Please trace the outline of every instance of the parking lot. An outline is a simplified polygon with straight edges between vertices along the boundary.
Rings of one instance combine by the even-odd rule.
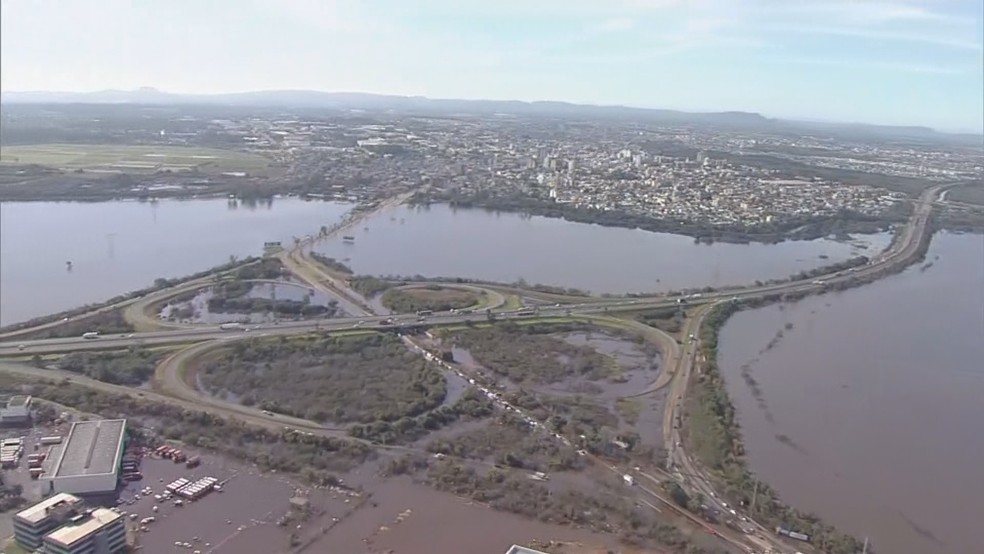
[[[124,512],[138,544],[149,552],[219,552],[222,546],[247,529],[258,526],[275,526],[278,519],[288,510],[292,489],[289,484],[275,479],[252,474],[245,468],[225,463],[221,459],[204,456],[200,466],[189,469],[185,464],[150,456],[143,458],[140,469],[144,476],[143,480],[127,483],[119,494],[118,508]],[[217,478],[222,490],[210,492],[194,502],[172,494],[168,499],[165,486],[181,477],[193,481],[204,477]]]
[[[118,509],[124,512],[137,544],[149,552],[193,552],[223,554],[265,554],[288,551],[344,518],[361,502],[361,496],[354,492],[336,488],[320,489],[302,489],[286,478],[274,473],[260,473],[257,469],[216,456],[201,454],[201,465],[190,469],[184,464],[150,455],[143,459],[140,469],[145,478],[127,484],[119,494]],[[205,477],[218,478],[221,490],[206,494],[198,500],[190,501],[173,496],[166,500],[163,494],[167,485],[177,479],[183,478],[193,481]]]
[[[17,464],[11,467],[2,468],[2,481],[5,486],[14,486],[19,485],[23,488],[21,495],[26,501],[25,507],[41,499],[41,486],[40,482],[31,478],[27,462],[28,455],[39,452],[46,452],[55,447],[47,446],[38,446],[41,438],[49,436],[65,436],[71,425],[70,421],[61,423],[27,428],[8,428],[0,429],[0,439],[17,438],[23,438],[24,447],[22,455]],[[0,538],[13,535],[12,517],[19,510],[15,509],[0,515]]]

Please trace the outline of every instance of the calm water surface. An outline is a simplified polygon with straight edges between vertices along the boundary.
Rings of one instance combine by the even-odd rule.
[[[888,245],[890,238],[887,234],[865,236],[854,242],[871,246],[865,250],[849,244],[827,240],[785,242],[776,245],[696,244],[691,237],[569,222],[559,219],[492,213],[481,210],[456,210],[442,204],[425,208],[399,207],[380,213],[349,233],[356,239],[351,244],[339,239],[317,243],[316,250],[347,263],[356,273],[382,275],[462,277],[507,282],[525,279],[529,284],[540,283],[586,289],[597,293],[652,292],[683,288],[743,284],[780,277],[863,254],[872,254]]]
[[[0,326],[102,300],[151,285],[157,277],[177,277],[201,271],[228,261],[230,255],[241,257],[261,254],[264,241],[291,241],[293,237],[317,232],[322,225],[332,225],[351,207],[342,203],[312,202],[286,198],[252,207],[217,199],[146,203],[125,201],[93,203],[68,203],[46,202],[0,203]],[[66,271],[66,261],[73,261],[72,271]]]
[[[428,209],[397,207],[374,217],[351,231],[356,243],[347,244],[340,238],[319,244],[318,250],[348,263],[359,273],[466,277],[511,282],[524,277],[528,282],[571,286],[598,292],[662,291],[687,287],[749,283],[759,279],[777,278],[883,248],[889,239],[886,234],[861,237],[852,244],[823,240],[772,245],[696,244],[688,237],[567,222],[563,220],[433,206]],[[0,326],[97,301],[150,285],[157,277],[178,277],[203,270],[236,257],[260,254],[263,242],[316,233],[321,226],[337,222],[350,205],[283,198],[258,206],[231,205],[224,199],[186,201],[78,203],[3,203],[0,211]],[[73,262],[72,272],[65,269],[68,260]]]
[[[871,537],[878,551],[894,554],[966,554],[982,551],[979,527],[984,518],[984,320],[984,235],[936,234],[924,265],[862,288],[808,299],[782,308],[773,306],[737,314],[723,329],[720,359],[743,429],[751,469],[778,490],[785,500],[857,535]],[[760,394],[755,394],[742,373],[756,381]],[[791,441],[779,442],[777,435],[786,435]]]

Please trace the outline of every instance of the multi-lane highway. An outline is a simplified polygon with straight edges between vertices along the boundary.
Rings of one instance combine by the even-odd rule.
[[[716,497],[710,480],[683,448],[677,416],[683,416],[683,400],[699,355],[699,332],[705,317],[717,303],[763,298],[770,295],[819,291],[843,282],[871,280],[894,268],[910,263],[928,238],[933,203],[945,186],[937,186],[925,191],[916,202],[910,219],[897,236],[892,246],[865,265],[825,276],[761,286],[676,297],[658,296],[639,298],[594,299],[581,302],[538,307],[535,312],[502,309],[502,294],[490,289],[488,293],[494,307],[488,310],[444,312],[423,317],[406,315],[374,315],[370,306],[341,281],[306,257],[300,247],[282,255],[285,266],[310,285],[348,300],[346,309],[363,314],[353,317],[244,326],[228,330],[214,325],[198,325],[148,332],[129,333],[88,338],[77,337],[39,340],[11,340],[33,331],[27,328],[14,335],[0,336],[0,356],[28,356],[96,349],[115,349],[138,345],[152,346],[202,343],[176,354],[186,358],[222,342],[257,336],[280,336],[312,333],[367,332],[414,327],[434,327],[508,319],[586,318],[607,320],[604,314],[661,308],[685,306],[689,313],[679,346],[664,336],[659,339],[664,350],[665,371],[659,380],[639,393],[645,394],[671,385],[663,431],[668,454],[668,468],[685,477],[687,487],[710,498]],[[182,398],[182,402],[192,403],[200,409],[209,408],[253,422],[280,425],[289,423],[301,428],[310,428],[312,423],[301,420],[287,422],[283,416],[268,415],[241,407],[235,408],[213,398]],[[148,303],[201,284],[190,283],[140,299],[127,301],[125,306],[141,312]],[[767,539],[768,544],[780,553],[787,550],[777,539]],[[739,544],[741,537],[723,537],[730,544]],[[179,383],[165,383],[163,388],[181,388]],[[169,360],[173,367],[180,364],[182,358]],[[765,529],[751,521],[766,537]],[[4,365],[0,369],[13,371],[12,366]],[[412,348],[416,343],[407,336],[408,343]],[[612,466],[613,471],[632,471]],[[479,285],[468,285],[477,290],[484,289]]]

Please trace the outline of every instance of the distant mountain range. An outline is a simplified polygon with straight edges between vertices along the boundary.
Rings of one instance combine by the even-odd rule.
[[[389,110],[427,114],[526,115],[577,117],[602,117],[674,124],[708,125],[764,131],[818,131],[838,134],[867,135],[873,138],[948,139],[979,141],[980,135],[956,135],[938,132],[926,127],[806,122],[767,118],[757,113],[734,111],[699,113],[660,109],[589,105],[552,101],[523,102],[519,101],[437,99],[416,96],[403,96],[345,92],[325,92],[305,90],[278,90],[217,94],[175,94],[146,87],[131,91],[113,90],[89,92],[9,91],[0,93],[0,104],[121,104],[144,105],[209,105],[299,108]]]

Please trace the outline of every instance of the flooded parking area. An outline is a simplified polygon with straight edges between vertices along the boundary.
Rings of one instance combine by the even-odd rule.
[[[369,502],[360,510],[330,530],[319,540],[311,545],[307,552],[337,552],[341,553],[396,552],[403,554],[427,554],[443,552],[503,553],[513,544],[526,544],[532,541],[559,541],[606,550],[617,546],[617,537],[594,534],[582,529],[546,524],[498,511],[466,499],[439,492],[413,482],[407,477],[389,479],[373,488]]]
[[[287,511],[293,488],[286,482],[269,477],[263,477],[244,468],[224,463],[218,459],[210,457],[194,470],[165,459],[145,458],[140,467],[145,479],[129,483],[119,494],[120,508],[126,515],[128,523],[135,532],[137,543],[149,552],[234,552],[222,546],[247,529],[259,526],[275,528],[277,519]],[[217,478],[222,488],[194,501],[182,500],[175,496],[165,500],[163,496],[167,484],[182,478],[193,481],[206,476]],[[240,552],[264,552],[264,550],[240,550]]]
[[[129,483],[119,494],[118,508],[124,513],[138,545],[148,552],[192,552],[220,554],[269,554],[275,552],[289,552],[344,518],[362,504],[363,494],[337,487],[302,487],[292,480],[275,473],[261,473],[253,468],[218,457],[204,455],[200,466],[191,469],[166,459],[146,457],[140,466],[145,479]],[[166,485],[178,479],[194,480],[212,476],[219,480],[221,488],[193,501],[165,495]]]

